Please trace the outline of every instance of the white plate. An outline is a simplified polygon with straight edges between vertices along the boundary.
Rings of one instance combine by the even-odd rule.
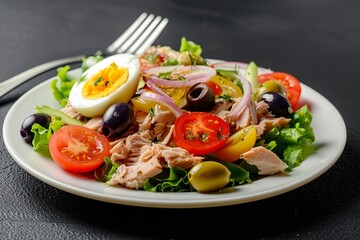
[[[54,187],[73,194],[92,199],[113,203],[136,206],[167,208],[195,208],[234,205],[264,199],[290,191],[306,184],[318,177],[325,172],[337,161],[345,146],[347,134],[344,120],[336,108],[323,96],[306,85],[302,84],[302,97],[301,102],[309,104],[313,115],[312,125],[316,139],[314,145],[317,151],[312,155],[307,157],[303,163],[287,176],[270,176],[246,185],[235,187],[233,191],[220,193],[204,194],[195,192],[179,193],[157,193],[107,186],[103,183],[88,179],[84,177],[64,171],[55,164],[52,159],[43,157],[32,150],[31,146],[25,143],[20,136],[19,132],[22,121],[28,116],[35,112],[35,105],[46,105],[56,108],[60,107],[52,95],[50,88],[51,79],[33,88],[16,101],[7,114],[3,126],[3,136],[5,144],[10,154],[21,167],[36,178]]]

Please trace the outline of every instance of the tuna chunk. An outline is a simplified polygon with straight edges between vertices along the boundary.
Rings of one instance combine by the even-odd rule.
[[[246,107],[243,112],[236,120],[236,129],[238,130],[246,127],[250,125],[256,125],[257,123],[257,118],[256,107],[255,102],[251,100]]]
[[[152,123],[157,123],[155,122],[162,123],[174,123],[174,122],[176,119],[173,113],[169,111],[165,111],[161,110],[160,105],[155,105],[154,112],[154,116],[152,120]]]
[[[82,121],[83,119],[84,121],[84,117],[81,114],[76,111],[70,103],[69,100],[67,104],[64,108],[63,108],[59,110],[71,117]]]
[[[100,131],[99,130],[101,126],[101,124],[102,118],[100,117],[93,117],[95,118],[91,118],[86,124],[83,125],[86,127],[96,131]]]
[[[154,144],[153,147],[154,148],[158,158],[164,160],[167,166],[167,167],[172,168],[173,166],[177,166],[182,168],[184,169],[188,169],[195,165],[203,160],[203,157],[191,155],[188,151],[182,148],[178,147],[170,147],[160,144]]]
[[[151,123],[152,119],[152,116],[149,114],[148,114],[144,117],[143,118],[143,114],[139,114],[135,115],[139,117],[136,118],[136,120],[139,124],[139,131],[143,131],[148,130],[151,128],[152,122]]]
[[[258,122],[257,114],[256,109],[256,103],[252,100],[250,100],[246,107],[243,110],[238,116],[235,116],[234,111],[234,110],[238,104],[239,105],[241,101],[241,98],[236,98],[232,100],[234,101],[228,101],[225,103],[217,103],[215,108],[213,109],[212,113],[225,120],[229,125],[232,129],[232,133],[246,127],[250,125],[256,125]]]
[[[162,122],[158,122],[160,123],[156,123],[153,129],[154,134],[157,140],[159,141],[163,141],[168,135],[170,131],[172,131],[171,129],[173,125],[174,124],[169,124]]]
[[[162,172],[162,166],[158,160],[155,156],[146,161],[140,161],[136,164],[131,166],[126,166],[123,164],[119,166],[116,172],[112,177],[112,179],[107,183],[110,185],[116,185],[120,184],[129,188],[137,189],[143,186],[146,179],[153,177],[157,175]]]
[[[274,116],[270,113],[268,109],[269,107],[269,105],[263,101],[261,101],[256,103],[256,110],[257,116],[259,121],[266,118],[273,118]]]
[[[190,168],[204,159],[202,157],[194,156],[190,154],[185,150],[181,148],[173,148],[160,144],[154,144],[151,146],[144,145],[139,153],[140,155],[134,161],[132,165],[124,163],[120,165],[116,172],[108,183],[110,185],[116,185],[120,184],[129,188],[135,188],[137,189],[143,186],[144,182],[149,178],[154,177],[160,173],[161,173],[163,168],[166,167],[170,168],[176,166],[186,169]],[[128,161],[128,157],[125,161]]]
[[[130,152],[123,141],[119,141],[117,144],[112,147],[110,151],[111,155],[111,160],[115,161],[127,159],[126,158],[129,156]]]
[[[224,101],[217,101],[215,105],[211,112],[213,114],[219,116],[219,117],[224,119],[225,117],[228,113],[230,108],[234,102],[232,101],[228,101],[222,102]]]
[[[140,152],[140,148],[144,145],[151,145],[153,137],[149,130],[142,132],[139,133],[141,134],[136,133],[127,137],[126,140],[126,147],[132,152]]]
[[[155,105],[155,107],[153,113],[149,113],[145,116],[140,115],[136,119],[139,125],[139,130],[142,131],[148,130],[152,131],[155,137],[158,141],[163,141],[166,137],[170,131],[173,124],[175,120],[175,118],[174,114],[169,111],[164,111],[160,109],[160,105]]]
[[[270,175],[283,172],[288,167],[276,154],[262,146],[257,146],[259,147],[255,147],[239,156],[241,157],[240,158],[244,159],[246,162],[257,167],[259,170],[258,174],[261,175]]]
[[[161,144],[166,145],[170,144],[171,142],[174,130],[174,125],[172,125],[171,128],[170,128],[168,133],[164,138],[161,143]]]

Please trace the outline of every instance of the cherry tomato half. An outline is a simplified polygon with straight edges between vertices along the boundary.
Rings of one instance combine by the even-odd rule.
[[[239,86],[238,86],[232,81],[218,75],[214,75],[210,80],[211,81],[220,86],[221,86],[222,89],[221,94],[230,96],[232,98],[237,98],[242,96],[243,94]]]
[[[216,157],[218,157],[217,158],[228,162],[232,162],[240,158],[240,155],[245,152],[248,151],[255,145],[256,141],[256,128],[254,125],[250,125],[240,130],[232,135],[227,141],[224,147],[214,153],[211,154]]]
[[[258,79],[259,83],[262,83],[269,80],[276,80],[281,82],[285,88],[286,89],[287,97],[290,102],[293,109],[294,109],[298,102],[300,98],[301,92],[301,88],[300,81],[295,77],[287,73],[281,72],[274,72],[272,73],[262,74],[258,76]]]
[[[83,126],[67,125],[57,130],[51,137],[49,143],[49,147],[51,155],[54,160],[59,166],[68,171],[82,173],[91,171],[101,166],[104,161],[104,158],[109,155],[110,149],[110,144],[106,138],[98,132]]]
[[[212,90],[212,91],[215,97],[216,96],[220,96],[222,93],[223,92],[222,87],[213,81],[208,81],[204,83]]]
[[[204,112],[189,112],[182,115],[176,119],[173,137],[176,144],[180,147],[186,149],[190,153],[196,155],[203,155],[211,153],[216,151],[223,147],[228,139],[230,130],[228,124],[222,119],[212,114]]]

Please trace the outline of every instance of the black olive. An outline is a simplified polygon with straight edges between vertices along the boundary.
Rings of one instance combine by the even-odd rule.
[[[44,127],[44,128],[48,128],[51,121],[51,116],[47,115],[49,114],[40,113],[36,113],[27,117],[23,122],[21,126],[20,133],[20,134],[24,141],[30,144],[31,144],[34,137],[34,133],[31,130],[33,124],[37,123]]]
[[[215,104],[215,97],[211,89],[204,83],[199,82],[193,85],[188,91],[186,95],[187,104],[190,111],[195,111],[208,112],[212,110],[214,108]]]
[[[286,97],[276,92],[268,92],[261,94],[259,97],[259,101],[263,101],[269,105],[268,110],[276,117],[289,117],[293,111],[291,107],[290,103]]]
[[[106,136],[108,138],[115,138],[120,136],[126,132],[130,127],[131,126],[134,119],[134,113],[132,108],[129,104],[125,103],[118,103],[110,106],[106,111],[103,116],[103,118],[101,124],[101,130],[102,134]]]

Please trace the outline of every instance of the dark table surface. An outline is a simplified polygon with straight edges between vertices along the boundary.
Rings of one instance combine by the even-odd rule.
[[[97,201],[74,195],[45,184],[22,169],[12,158],[5,148],[4,139],[0,138],[1,167],[0,178],[0,239],[192,239],[199,235],[204,239],[360,239],[360,139],[359,135],[360,99],[359,95],[360,79],[360,1],[354,0],[337,1],[333,0],[299,1],[206,1],[116,0],[98,1],[90,0],[56,1],[36,0],[32,1],[0,0],[0,82],[38,64],[58,58],[93,52],[107,45],[141,13],[145,11],[168,17],[170,22],[155,44],[168,45],[177,49],[182,36],[201,44],[205,57],[247,62],[254,60],[258,65],[289,72],[330,100],[339,111],[344,119],[347,127],[347,141],[344,151],[334,166],[318,178],[303,186],[281,195],[258,201],[231,206],[193,209],[166,209],[126,206]],[[36,77],[0,99],[0,121],[1,129],[7,112],[18,98],[28,90],[56,74],[54,69]]]

